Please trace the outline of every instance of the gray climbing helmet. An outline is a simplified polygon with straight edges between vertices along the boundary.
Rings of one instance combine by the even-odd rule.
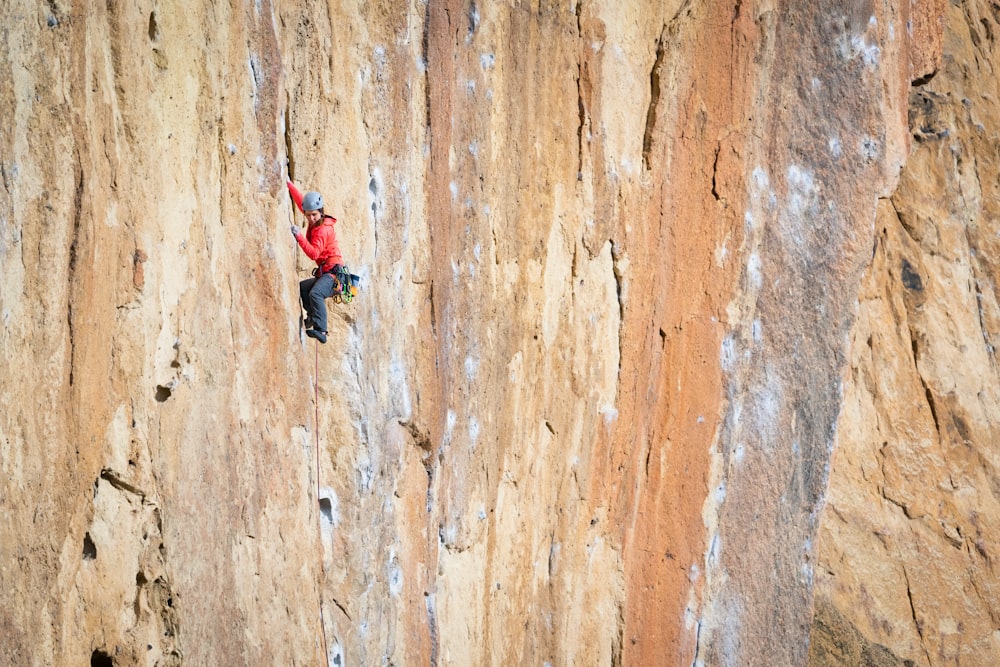
[[[323,208],[324,204],[322,196],[318,192],[310,191],[305,194],[303,198],[302,205],[303,211],[317,211]]]

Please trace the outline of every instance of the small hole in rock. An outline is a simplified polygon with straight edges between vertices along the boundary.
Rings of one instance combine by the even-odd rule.
[[[168,387],[162,385],[158,385],[156,389],[156,394],[155,398],[157,402],[165,402],[171,396],[172,390]]]
[[[114,667],[114,662],[110,655],[101,650],[95,650],[92,654],[90,663],[92,667]]]
[[[96,546],[88,532],[85,534],[83,544],[83,560],[95,560],[97,556]]]
[[[332,525],[333,523],[332,504],[329,498],[320,498],[319,505],[320,503],[320,510],[324,520],[328,523]]]

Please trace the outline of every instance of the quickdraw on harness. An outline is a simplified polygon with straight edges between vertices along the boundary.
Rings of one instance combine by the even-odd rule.
[[[329,271],[323,271],[320,267],[313,271],[317,278],[328,273],[333,275],[335,280],[335,288],[332,297],[334,303],[351,303],[354,297],[358,294],[360,282],[360,276],[350,273],[349,268],[343,264],[337,264]]]
[[[335,291],[333,298],[335,303],[351,303],[358,292],[360,277],[350,273],[349,268],[345,265],[337,265],[335,273],[335,277],[338,283],[339,291]]]

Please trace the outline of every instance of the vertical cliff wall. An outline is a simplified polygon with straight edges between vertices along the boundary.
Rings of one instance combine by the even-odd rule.
[[[293,254],[277,223],[290,218],[281,180],[281,60],[271,7],[121,3],[5,2],[3,16],[2,242],[3,400],[2,582],[2,660],[11,664],[79,664],[109,658],[116,664],[301,664],[315,659],[317,531],[305,457],[308,365],[296,342]]]
[[[940,197],[913,197],[955,144],[936,86],[953,62],[977,63],[987,73],[995,17],[972,1],[962,8],[978,51],[942,40],[943,2],[585,1],[484,3],[471,0],[202,3],[130,0],[97,3],[11,1],[0,10],[4,75],[0,80],[0,307],[4,411],[0,419],[0,657],[15,664],[586,664],[803,664],[866,650],[921,664],[939,664],[928,624],[970,624],[887,577],[875,623],[860,617],[867,570],[831,564],[862,558],[872,534],[883,541],[885,570],[902,567],[893,545],[847,508],[874,494],[888,517],[944,517],[944,509],[919,509],[916,489],[942,468],[909,467],[904,438],[884,434],[875,446],[861,403],[910,424],[899,398],[909,392],[933,412],[924,449],[941,452],[946,412],[978,396],[939,356],[931,313],[907,286],[891,304],[913,332],[883,358],[864,357],[880,272],[930,287],[935,258],[960,246],[963,226],[945,234],[927,207],[956,191],[939,177]],[[310,269],[286,230],[298,218],[284,190],[285,177],[324,194],[350,268],[362,276],[362,296],[350,306],[332,306],[331,342],[322,348],[300,336],[297,283]],[[968,578],[983,594],[968,619],[990,607],[989,511],[972,492],[954,495]],[[993,406],[980,397],[975,418],[961,416],[967,476],[990,489]],[[977,284],[989,282],[988,190],[953,210],[977,203]],[[857,380],[866,363],[873,377],[906,363],[910,376],[866,396]],[[891,486],[865,487],[848,467],[877,453]],[[970,112],[964,131],[993,133],[992,115]]]
[[[998,524],[996,421],[997,405],[996,322],[997,196],[995,42],[1000,16],[989,3],[952,3],[946,11],[943,65],[931,79],[919,82],[910,95],[909,123],[914,146],[893,195],[879,202],[873,258],[860,287],[858,320],[851,333],[851,350],[827,506],[821,525],[812,656],[814,664],[994,664],[1000,655],[995,558]]]

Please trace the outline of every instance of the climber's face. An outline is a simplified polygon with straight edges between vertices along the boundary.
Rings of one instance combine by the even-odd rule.
[[[305,212],[305,215],[310,224],[314,225],[318,223],[322,220],[323,214],[318,210],[316,211],[309,211]]]

